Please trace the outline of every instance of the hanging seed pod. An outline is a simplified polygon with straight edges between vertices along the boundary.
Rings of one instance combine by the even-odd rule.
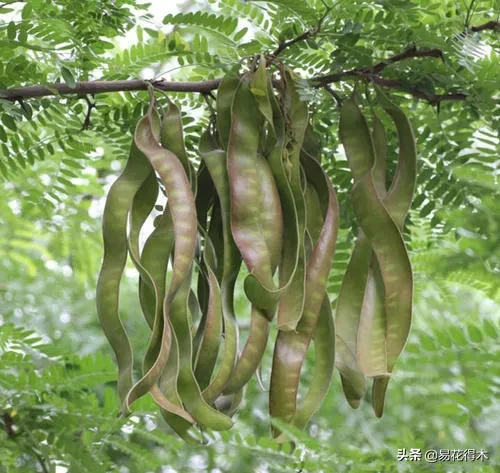
[[[359,390],[353,393],[352,386],[361,386],[362,374],[374,378],[373,403],[377,416],[382,416],[385,393],[393,367],[407,340],[411,321],[412,289],[412,270],[401,232],[404,220],[411,204],[416,178],[416,154],[411,127],[403,112],[379,93],[379,101],[395,122],[400,140],[400,153],[395,177],[390,190],[386,194],[385,173],[386,142],[383,127],[379,119],[375,118],[375,129],[371,136],[365,119],[352,99],[345,102],[341,110],[340,134],[355,181],[352,193],[353,206],[361,231],[339,295],[337,310],[337,337],[342,340],[344,350],[339,353],[338,369],[343,371],[344,390],[348,400],[358,403],[363,393]]]

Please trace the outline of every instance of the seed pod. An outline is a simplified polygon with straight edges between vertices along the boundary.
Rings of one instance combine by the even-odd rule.
[[[133,355],[129,340],[118,313],[120,280],[125,267],[127,256],[127,219],[135,196],[144,182],[151,173],[151,167],[143,153],[133,142],[129,157],[123,172],[110,189],[106,202],[103,217],[103,227],[104,255],[97,285],[96,296],[97,311],[102,328],[116,356],[118,367],[118,390],[121,401],[124,402],[128,392],[132,385]],[[151,134],[158,134],[158,127],[154,125]]]
[[[314,244],[307,264],[306,283],[306,296],[303,314],[295,332],[279,331],[274,352],[270,391],[270,412],[272,417],[277,417],[287,422],[291,421],[296,411],[296,401],[300,372],[312,337],[315,332],[321,307],[324,297],[335,248],[338,225],[338,205],[335,193],[327,177],[317,161],[307,157],[304,161],[304,166],[308,180],[315,188],[322,206],[323,218],[322,227],[317,240]]]
[[[400,231],[411,201],[415,184],[416,154],[414,150],[414,140],[409,123],[401,110],[381,95],[380,102],[396,123],[400,140],[400,154],[395,178],[389,192],[385,193],[385,158],[386,148],[385,135],[380,121],[376,116],[373,138],[370,134],[365,120],[353,100],[346,101],[341,112],[340,133],[355,180],[352,195],[353,207],[363,233],[359,238],[344,280],[347,288],[350,280],[357,280],[356,292],[349,292],[351,300],[344,304],[347,292],[340,291],[337,313],[337,334],[344,340],[350,356],[356,353],[357,366],[351,358],[350,363],[356,373],[355,378],[359,379],[358,370],[374,378],[373,403],[377,416],[382,415],[385,392],[395,362],[406,342],[411,320],[412,282],[411,266]],[[350,274],[349,269],[362,250],[364,257],[356,269]],[[352,140],[356,129],[357,140]],[[401,188],[401,181],[406,189]],[[351,276],[356,271],[358,276]]]

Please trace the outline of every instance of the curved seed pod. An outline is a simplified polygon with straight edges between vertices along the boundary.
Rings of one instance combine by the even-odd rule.
[[[182,284],[180,288],[174,297],[171,304],[170,317],[179,346],[179,374],[177,384],[178,390],[183,403],[186,409],[196,420],[201,425],[214,430],[227,430],[232,426],[232,422],[230,418],[219,412],[207,404],[203,397],[192,368],[192,337],[187,306],[187,302],[190,290],[190,279],[188,276]]]
[[[218,88],[217,93],[216,105],[217,127],[218,136],[224,150],[228,150],[228,145],[231,128],[232,114],[231,112],[235,93],[240,83],[240,78],[236,72],[232,71],[223,78]]]
[[[359,367],[356,359],[359,322],[372,253],[371,245],[362,231],[360,231],[340,288],[337,300],[335,322],[336,328],[337,350],[336,365],[339,370],[346,399],[353,408],[357,408],[366,391],[366,385],[364,376]],[[341,109],[339,125],[339,134],[355,180],[371,170],[376,160],[372,138],[368,130],[368,126],[353,98],[345,101]],[[385,166],[383,183],[385,184]],[[358,129],[361,122],[362,128]]]
[[[277,417],[289,423],[295,414],[300,371],[303,364],[310,341],[316,329],[317,323],[327,284],[328,275],[332,262],[335,248],[338,225],[338,204],[335,193],[327,177],[315,159],[305,158],[304,165],[308,179],[314,186],[321,202],[324,219],[318,239],[315,243],[308,261],[306,280],[306,300],[302,317],[299,322],[296,333],[280,331],[277,337],[273,359],[270,390],[270,412],[272,417]]]
[[[149,274],[157,287],[159,300],[163,301],[165,293],[165,289],[168,261],[172,252],[174,240],[173,226],[170,214],[167,207],[163,214],[157,218],[155,227],[145,242],[141,255],[140,262]],[[139,296],[141,307],[150,327],[153,328],[155,317],[155,299],[153,289],[140,277],[139,284]]]
[[[310,234],[310,236],[313,242],[317,241],[319,237],[322,228],[323,222],[322,209],[318,194],[312,185],[308,185],[306,189],[305,196],[307,215],[306,217],[307,225],[306,227]]]
[[[144,361],[143,376],[130,390],[125,400],[124,407],[127,412],[133,402],[151,390],[158,380],[167,362],[170,350],[169,339],[170,341],[168,319],[170,302],[180,288],[183,268],[187,268],[185,258],[191,253],[194,259],[194,248],[196,232],[193,239],[192,225],[175,222],[175,214],[180,215],[186,218],[187,212],[180,206],[179,197],[175,194],[184,195],[188,200],[191,196],[192,213],[196,215],[194,208],[194,199],[190,191],[186,193],[182,186],[182,176],[186,183],[186,176],[178,159],[174,154],[162,148],[158,142],[158,133],[153,127],[158,122],[153,114],[152,102],[146,116],[138,122],[134,139],[138,147],[147,156],[152,166],[160,175],[169,195],[168,207],[171,213],[174,213],[174,230],[176,249],[179,243],[184,244],[191,238],[191,248],[187,245],[183,247],[188,255],[181,255],[176,251],[174,262],[172,281],[163,309],[163,315],[161,309],[162,299],[160,299],[162,292],[155,284],[151,276],[141,264],[135,243],[130,249],[131,256],[145,283],[153,289],[155,304],[155,318],[151,337]],[[162,157],[170,158],[170,162],[160,162]],[[181,181],[175,184],[171,181],[174,176]],[[177,191],[175,185],[182,188]],[[182,240],[178,241],[181,235]]]
[[[255,162],[257,171],[258,181],[258,186],[257,190],[263,203],[262,207],[266,207],[261,213],[260,223],[262,234],[266,242],[270,256],[271,266],[273,274],[281,259],[283,236],[283,223],[282,208],[274,177],[267,160],[260,157]],[[283,286],[277,292],[283,292]]]
[[[240,82],[233,101],[231,129],[228,145],[228,158],[227,162],[230,188],[231,216],[231,226],[234,240],[242,255],[250,274],[245,281],[245,291],[251,302],[261,308],[271,319],[279,294],[273,280],[272,258],[265,235],[262,234],[261,225],[262,215],[272,209],[262,198],[259,194],[259,180],[263,175],[259,170],[258,166],[264,166],[265,161],[257,156],[261,128],[263,123],[257,108],[255,99],[250,89],[249,78],[245,76]],[[273,190],[275,200],[279,198],[275,186]],[[274,220],[278,221],[282,217],[273,215]],[[263,163],[258,164],[259,158]]]
[[[359,181],[363,177],[372,170],[375,160],[375,154],[372,137],[369,131],[367,121],[356,104],[354,99],[352,98],[344,101],[343,105],[340,111],[339,128],[339,133],[355,182]]]
[[[411,207],[416,185],[417,165],[417,156],[415,140],[413,130],[410,122],[401,108],[389,100],[381,90],[377,90],[377,98],[382,107],[391,117],[396,127],[399,140],[399,157],[395,175],[386,197],[384,199],[384,205],[401,231],[406,217]]]
[[[303,238],[304,220],[299,224],[299,218],[296,203],[296,194],[300,200],[299,205],[304,205],[303,195],[296,187],[292,188],[288,175],[290,171],[285,168],[284,156],[288,155],[285,145],[286,140],[285,131],[285,120],[277,100],[273,93],[271,80],[269,76],[267,94],[271,101],[274,120],[274,127],[275,139],[269,155],[269,164],[275,179],[282,207],[283,215],[284,233],[282,258],[279,267],[279,282],[281,287],[286,289],[281,296],[278,308],[278,329],[283,330],[294,330],[302,314],[305,295],[305,258]],[[304,216],[304,211],[301,215],[302,221]]]
[[[268,92],[268,84],[269,80],[268,73],[266,69],[266,62],[265,57],[262,53],[259,58],[259,65],[251,76],[251,91],[255,97],[260,112],[268,124],[273,135],[275,134],[273,119],[273,108],[271,102],[271,98]]]
[[[302,294],[299,286],[305,284],[304,273],[302,273],[302,265],[305,260],[305,245],[306,210],[305,193],[306,179],[301,163],[301,152],[308,123],[308,106],[300,97],[294,73],[287,68],[284,72],[284,81],[285,85],[282,97],[287,137],[283,156],[284,164],[288,174],[291,189],[294,196],[299,230],[299,252],[298,273],[293,277],[298,280],[290,286],[289,292],[299,289],[298,296]],[[298,321],[294,312],[300,302],[299,298],[288,295],[280,301],[278,317],[279,326],[285,329],[293,329]],[[291,304],[287,303],[290,297]]]
[[[385,295],[386,324],[385,331],[387,359],[387,371],[391,372],[394,364],[405,344],[409,332],[411,320],[412,290],[413,285],[411,267],[407,252],[400,232],[380,200],[372,197],[377,195],[373,180],[369,173],[354,186],[352,194],[353,205],[360,225],[370,241],[378,262],[384,285]]]
[[[399,157],[395,175],[390,188],[386,195],[384,193],[384,205],[401,232],[411,205],[416,184],[417,156],[414,135],[410,122],[402,110],[388,99],[382,91],[378,90],[378,101],[395,123],[399,140]],[[372,392],[372,401],[375,412],[378,417],[382,417],[385,394],[390,378],[383,374],[383,360],[385,355],[387,363],[386,371],[390,371],[394,363],[403,349],[407,339],[411,323],[411,294],[410,297],[410,312],[401,315],[406,319],[408,333],[403,330],[396,344],[391,342],[385,332],[376,334],[370,338],[365,336],[366,343],[364,349],[360,350],[359,354],[371,352],[366,358],[373,360],[379,359],[379,366],[370,361],[366,363],[365,369],[375,375]],[[381,326],[381,320],[386,323],[384,329],[390,330],[391,320],[379,309],[380,303],[373,305],[375,314],[379,314],[378,318],[369,312],[362,319],[365,327],[370,328],[370,324]],[[377,140],[377,125],[381,122],[376,119],[375,124],[374,143],[377,150],[377,162],[383,161],[379,157],[384,155],[385,136],[379,131]],[[382,276],[379,271],[375,271],[375,278],[380,288]],[[378,292],[379,300],[382,288]],[[383,130],[381,123],[378,128]],[[363,339],[360,333],[359,340]],[[383,146],[377,146],[378,142]],[[376,176],[374,172],[374,180]]]
[[[223,390],[224,394],[231,394],[241,390],[258,368],[266,348],[269,335],[270,326],[269,321],[264,312],[255,306],[252,306],[249,333],[247,340],[229,380]]]
[[[194,258],[196,243],[197,230],[196,211],[194,199],[187,176],[178,158],[170,151],[161,147],[152,131],[153,117],[151,109],[146,116],[140,120],[136,128],[135,139],[138,148],[146,155],[165,186],[168,197],[168,207],[172,217],[175,239],[175,254],[173,260],[172,278],[167,298],[171,300],[185,279]]]
[[[208,241],[212,249],[211,262],[213,270],[216,275],[218,281],[221,281],[226,263],[225,260],[225,248],[223,234],[223,216],[219,200],[216,198],[214,204],[211,210],[210,223],[208,230]]]
[[[257,156],[258,150],[259,130],[263,123],[258,114],[249,115],[255,105],[255,100],[247,89],[248,85],[242,81],[236,94],[233,104],[233,119],[228,151],[228,171],[230,179],[231,199],[231,225],[234,238],[251,273],[245,280],[244,287],[248,298],[252,301],[251,324],[248,338],[229,381],[224,388],[224,394],[231,394],[241,390],[259,366],[266,347],[269,334],[268,320],[273,317],[275,304],[290,282],[291,276],[281,288],[276,288],[272,279],[272,275],[281,257],[281,248],[283,217],[276,183],[267,161]],[[252,131],[249,135],[248,128]]]
[[[144,224],[152,210],[157,200],[159,189],[156,176],[151,168],[150,176],[148,176],[135,196],[130,214],[130,228],[128,240],[129,251],[137,255],[139,254],[139,238],[140,232]]]
[[[312,417],[319,409],[330,387],[333,376],[335,361],[335,330],[333,316],[329,299],[325,294],[319,315],[317,328],[314,335],[315,353],[315,366],[312,381],[307,392],[297,408],[296,412],[293,418],[293,425],[301,429],[305,428]]]
[[[337,347],[337,358],[336,363],[340,373],[346,398],[352,408],[357,408],[366,390],[366,386],[364,376],[357,363],[357,354],[364,349],[358,350],[357,342],[368,338],[358,336],[361,315],[367,300],[363,306],[365,290],[367,286],[371,287],[372,299],[380,301],[381,295],[375,291],[376,282],[372,280],[373,273],[369,271],[370,262],[374,263],[371,246],[362,231],[360,231],[338,295],[336,315]],[[385,133],[382,124],[376,115],[374,121],[374,131],[372,136],[374,148],[372,154],[369,149],[365,151],[365,155],[358,160],[355,156],[349,141],[345,142],[345,148],[352,162],[374,161],[372,169],[372,173],[377,189],[381,196],[385,195],[386,147]],[[341,126],[344,139],[350,140],[350,134],[347,127],[355,127],[357,122],[364,122],[356,106],[348,101],[347,108],[343,109]],[[369,146],[369,137],[366,133],[366,128],[362,127],[365,132],[362,136],[365,146]],[[369,325],[365,321],[363,327],[369,332]],[[378,314],[385,317],[385,312],[380,312],[380,302]],[[364,172],[362,167],[359,173]]]
[[[163,291],[157,286],[155,281],[142,264],[139,253],[139,235],[141,227],[146,220],[156,200],[158,187],[156,187],[156,195],[143,186],[135,197],[131,215],[130,233],[128,243],[129,253],[134,264],[140,275],[140,280],[152,291],[150,302],[153,307],[153,323],[150,341],[143,363],[143,376],[129,392],[125,401],[124,406],[127,413],[131,404],[151,390],[159,378],[164,366],[168,359],[171,346],[171,335],[170,326],[164,324],[162,311]],[[165,406],[171,407],[171,403],[166,399],[162,401]],[[144,184],[151,184],[151,179],[147,179]]]
[[[223,329],[223,323],[221,293],[217,278],[212,268],[215,260],[215,255],[207,256],[210,251],[211,244],[208,235],[205,233],[205,249],[203,255],[204,264],[207,273],[205,276],[208,282],[209,291],[208,298],[208,306],[199,327],[201,338],[195,361],[195,368],[194,373],[199,385],[202,390],[206,388],[210,382],[219,351],[219,344]]]
[[[237,351],[237,328],[234,313],[233,295],[235,283],[241,262],[241,257],[232,237],[230,222],[230,203],[226,153],[218,149],[214,139],[209,133],[205,133],[200,139],[200,155],[212,179],[218,198],[218,206],[214,206],[214,212],[220,215],[221,225],[216,227],[222,234],[222,238],[218,237],[219,241],[222,241],[222,262],[217,269],[217,273],[220,280],[222,304],[224,343],[220,364],[210,383],[203,392],[204,398],[209,402],[215,401],[222,391],[230,376],[236,363]]]
[[[169,426],[182,438],[191,443],[193,439],[191,436],[197,432],[192,428],[195,421],[189,413],[187,417],[183,415],[178,415],[172,407],[161,402],[158,400],[168,399],[170,403],[180,408],[184,411],[180,396],[177,389],[177,382],[179,374],[179,346],[174,332],[169,323],[171,336],[171,347],[169,359],[161,376],[158,385],[153,387],[152,394],[155,400],[160,406],[160,410],[163,417]]]
[[[372,390],[372,403],[375,413],[378,418],[382,417],[383,413],[385,398],[386,391],[390,380],[390,376],[376,376],[373,383]]]
[[[381,160],[385,159],[385,140],[380,122],[376,118],[372,149],[361,148],[370,145],[368,138],[361,147],[348,140],[343,143],[356,180],[352,195],[354,209],[361,227],[369,240],[375,254],[369,269],[360,317],[360,323],[357,338],[357,359],[363,372],[375,378],[373,390],[373,402],[377,415],[382,415],[385,392],[393,366],[406,342],[411,324],[412,282],[411,266],[400,230],[410,205],[415,184],[416,158],[413,134],[409,123],[400,109],[383,97],[381,101],[391,112],[391,116],[396,123],[400,140],[400,154],[396,175],[389,192],[403,202],[395,202],[395,198],[385,194],[385,175],[377,168],[382,166]],[[358,108],[350,101],[345,114],[353,120],[348,124],[357,130],[357,136],[369,137],[366,122]],[[374,154],[376,158],[371,170],[363,173]],[[349,129],[345,129],[344,138],[349,138]],[[401,183],[405,185],[406,189],[401,189]]]
[[[192,371],[191,361],[192,357],[192,348],[191,331],[187,314],[187,301],[189,294],[191,267],[195,252],[197,231],[195,203],[187,177],[181,164],[174,154],[160,146],[152,130],[152,107],[149,112],[139,123],[136,130],[135,139],[138,147],[147,157],[165,185],[169,199],[168,206],[172,216],[175,238],[175,251],[173,262],[172,278],[169,289],[164,305],[164,332],[170,316],[176,337],[179,343],[179,366],[178,389],[187,410],[200,423],[214,429],[228,429],[232,424],[230,419],[211,408],[204,402]],[[155,369],[160,365],[165,366],[166,361],[159,357],[155,363]],[[135,395],[133,389],[130,396]],[[143,389],[139,384],[137,389]]]
[[[386,317],[384,301],[385,297],[383,281],[375,255],[371,251],[371,261],[366,276],[366,283],[359,318],[359,324],[357,336],[357,361],[362,372],[366,375],[377,373],[385,373],[387,369],[387,356],[385,344],[385,335]],[[386,178],[387,142],[383,125],[377,115],[373,113],[374,125],[372,136],[374,151],[375,161],[371,172],[376,189],[380,198],[384,199],[386,194]]]
[[[151,327],[157,334],[163,331],[162,308],[162,302],[164,298],[166,274],[169,257],[173,247],[174,235],[168,206],[162,215],[157,219],[155,228],[146,241],[138,265],[137,260],[138,246],[137,241],[138,231],[133,229],[139,227],[138,222],[131,224],[131,233],[129,237],[129,248],[142,275],[139,281],[139,294],[142,309]],[[166,366],[162,374],[169,379],[169,389],[165,393],[157,384],[153,385],[150,389],[153,398],[160,408],[162,415],[170,426],[184,439],[191,442],[193,438],[186,433],[195,422],[191,415],[183,409],[176,387],[178,372],[178,351],[177,342],[169,324],[164,333],[168,336],[164,341],[170,349]],[[146,359],[144,365],[144,373],[148,371],[149,366],[154,363],[154,359]],[[158,183],[154,175],[154,184]],[[146,181],[143,187],[147,184],[152,184]],[[148,196],[150,201],[152,196]]]
[[[199,166],[197,178],[197,184],[196,205],[198,224],[203,228],[207,228],[207,219],[210,209],[214,203],[215,187],[209,172],[204,162],[202,161]],[[203,141],[203,134],[201,139]]]
[[[118,366],[118,392],[122,403],[132,385],[133,358],[131,345],[118,313],[120,280],[125,267],[127,256],[127,222],[128,214],[132,206],[134,197],[151,172],[151,168],[142,152],[132,143],[129,159],[121,175],[112,185],[107,197],[103,216],[103,229],[104,255],[96,289],[96,302],[99,319],[104,332],[115,354]]]
[[[182,126],[181,114],[179,108],[167,98],[168,104],[166,112],[162,114],[161,123],[161,143],[163,147],[169,150],[178,157],[183,166],[187,176],[191,184],[194,193],[196,193],[197,186],[196,183],[196,173],[188,158],[184,142],[184,136]]]
[[[198,222],[198,226],[202,228],[207,228],[208,224],[207,222],[209,213],[215,199],[215,188],[207,168],[202,160],[198,170],[197,185],[196,206]],[[208,294],[209,290],[207,280],[201,273],[197,282],[197,297],[202,313],[206,313],[208,302]],[[211,221],[220,217],[212,212]],[[217,255],[219,252],[219,245],[216,250]],[[209,232],[214,230],[211,225]],[[218,268],[216,268],[216,275],[218,275]],[[201,261],[201,265],[203,268],[203,261]]]

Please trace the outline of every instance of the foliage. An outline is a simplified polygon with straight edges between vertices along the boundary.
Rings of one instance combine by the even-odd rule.
[[[101,252],[99,227],[103,195],[125,161],[131,131],[148,98],[144,92],[109,93],[89,97],[63,96],[12,102],[0,98],[0,172],[4,197],[0,203],[0,263],[2,306],[0,313],[0,472],[57,471],[225,471],[415,471],[415,464],[396,461],[397,448],[484,448],[490,452],[489,464],[418,464],[419,471],[498,471],[500,366],[499,340],[500,326],[500,206],[499,202],[500,100],[497,81],[500,74],[498,30],[474,31],[473,27],[497,19],[499,0],[453,1],[394,0],[388,1],[355,1],[287,0],[263,1],[217,0],[189,4],[160,18],[152,16],[149,5],[129,0],[51,1],[29,0],[0,4],[0,88],[85,80],[153,79],[204,80],[219,77],[230,67],[260,51],[270,53],[309,29],[317,33],[284,49],[278,58],[306,78],[370,67],[411,47],[441,49],[445,60],[427,57],[396,62],[385,67],[380,76],[401,86],[388,91],[412,119],[419,152],[419,185],[405,234],[416,276],[415,327],[389,388],[388,407],[381,421],[374,420],[367,401],[355,413],[344,403],[338,379],[306,435],[287,430],[298,446],[294,452],[284,451],[268,439],[264,416],[267,395],[254,383],[249,388],[247,404],[239,411],[238,429],[221,436],[208,433],[206,447],[184,446],[153,413],[152,403],[145,400],[133,418],[119,420],[114,390],[115,369],[96,321],[93,290]],[[338,112],[331,96],[322,88],[303,88],[313,106],[315,127],[323,139],[324,159],[340,197],[342,230],[329,286],[330,299],[335,300],[357,231],[348,199],[352,180],[337,135]],[[182,107],[189,156],[198,163],[195,138],[206,124],[210,113],[201,94],[168,93]],[[133,322],[138,303],[133,296],[135,281],[131,278],[125,283],[121,309],[136,339],[146,335],[146,327]],[[368,102],[372,95],[370,85],[356,75],[331,85],[342,99],[355,89]],[[441,101],[438,107],[421,98],[446,93],[467,93],[467,100]],[[397,148],[396,135],[390,133],[391,148]],[[329,7],[319,30],[315,29]]]

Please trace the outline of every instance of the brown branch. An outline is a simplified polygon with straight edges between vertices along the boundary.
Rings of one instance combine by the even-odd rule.
[[[500,30],[500,21],[498,21],[492,20],[488,22],[480,25],[470,27],[470,31],[474,32],[478,32],[486,30]]]
[[[438,49],[425,49],[419,50],[414,47],[410,47],[402,53],[393,56],[368,68],[361,68],[310,78],[308,83],[317,88],[326,88],[329,84],[353,78],[363,78],[383,86],[401,90],[411,94],[416,98],[423,99],[434,105],[439,105],[441,101],[448,100],[454,101],[467,99],[467,94],[461,93],[455,93],[430,95],[408,86],[397,80],[383,78],[379,75],[388,65],[411,58],[433,57],[443,60],[443,53]],[[78,82],[73,89],[65,84],[40,85],[0,90],[0,96],[12,101],[54,95],[64,95],[73,94],[84,96],[91,94],[125,91],[133,91],[146,90],[149,82],[140,80],[121,80],[119,81],[100,81]],[[221,78],[207,81],[193,82],[172,82],[160,80],[150,82],[155,88],[163,91],[180,92],[189,92],[205,94],[218,88]]]
[[[339,108],[342,106],[342,99],[329,85],[325,85],[327,86],[324,86],[324,90],[332,96],[336,103]]]
[[[74,88],[62,83],[5,89],[0,89],[0,98],[3,98],[14,101],[29,98],[35,98],[47,96],[76,94],[82,96],[89,94],[126,91],[132,91],[147,90],[148,82],[141,80],[119,80],[117,81],[99,81],[77,82]],[[206,93],[218,88],[221,79],[214,79],[214,80],[195,82],[172,82],[161,80],[152,81],[151,83],[155,88],[166,91],[177,92],[193,92]]]
[[[305,31],[296,37],[290,40],[281,42],[275,50],[270,54],[270,58],[274,59],[285,50],[290,47],[299,42],[307,39],[313,37],[319,33],[323,24],[331,10],[331,8],[325,5],[326,8],[323,14],[314,27],[310,29]]]
[[[270,56],[273,58],[275,58],[280,54],[286,49],[299,42],[309,38],[312,34],[312,30],[306,30],[300,35],[295,38],[292,39],[287,41],[281,42],[276,49],[272,52]]]
[[[384,69],[389,65],[404,60],[413,58],[432,57],[441,59],[444,63],[444,59],[443,52],[439,49],[424,49],[418,50],[414,45],[406,50],[402,53],[391,57],[384,61],[382,61],[371,68],[369,72],[376,74],[380,73]]]
[[[431,57],[440,59],[444,62],[444,57],[442,51],[438,49],[424,49],[418,50],[414,45],[403,52],[378,63],[371,67],[359,68],[332,74],[316,77],[310,80],[314,87],[325,87],[329,84],[341,81],[350,78],[362,78],[382,86],[400,90],[410,94],[417,98],[425,100],[430,104],[438,107],[442,101],[462,101],[467,99],[468,95],[464,93],[432,94],[428,94],[415,88],[410,87],[398,80],[392,79],[383,79],[379,74],[389,65],[401,61],[413,58]]]
[[[417,98],[425,100],[432,105],[439,106],[442,101],[463,101],[467,99],[468,95],[465,93],[458,92],[454,93],[438,94],[428,94],[420,90],[408,86],[395,79],[386,79],[375,76],[370,77],[370,79],[379,85],[389,88],[397,89],[409,93]]]
[[[87,112],[82,126],[82,130],[87,130],[90,128],[91,122],[91,116],[92,110],[96,108],[96,104],[89,99],[88,96],[84,96],[87,103],[88,109],[87,107]]]
[[[365,75],[369,75],[378,74],[385,69],[388,65],[405,60],[413,58],[431,57],[438,58],[444,61],[444,57],[442,51],[438,49],[424,49],[418,50],[413,46],[403,52],[378,63],[371,67],[367,68],[358,68],[333,74],[330,74],[318,77],[312,79],[312,81],[318,84],[323,84],[337,82],[347,77],[357,77]]]

